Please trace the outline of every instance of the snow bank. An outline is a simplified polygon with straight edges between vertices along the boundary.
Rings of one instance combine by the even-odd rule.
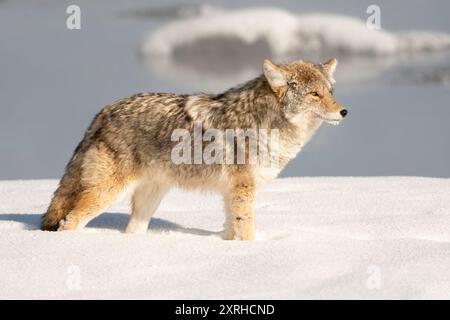
[[[174,54],[177,50],[195,47],[203,40],[208,40],[208,46],[214,46],[214,39],[218,44],[226,39],[235,39],[251,48],[258,41],[265,41],[273,55],[278,56],[308,52],[327,53],[341,52],[355,54],[385,55],[403,52],[434,51],[450,48],[450,35],[433,32],[409,32],[395,33],[383,30],[371,30],[366,27],[365,21],[353,17],[328,14],[308,14],[298,15],[276,8],[251,8],[231,10],[214,10],[208,11],[198,16],[169,23],[149,36],[142,45],[142,53],[154,56],[169,56]]]
[[[53,233],[37,230],[41,214],[45,210],[57,181],[0,181],[0,298],[169,298],[231,298],[242,299],[352,298],[450,298],[450,257],[449,253],[450,231],[450,179],[381,177],[377,178],[293,178],[276,180],[259,195],[256,204],[258,240],[253,242],[224,241],[220,239],[222,216],[221,200],[218,196],[172,191],[156,213],[147,235],[129,235],[121,233],[127,222],[129,209],[126,198],[111,208],[82,231]]]
[[[251,43],[261,38],[267,40],[271,48],[278,52],[282,53],[291,50],[295,44],[290,42],[294,38],[298,22],[296,17],[288,13],[278,9],[244,9],[227,12],[217,12],[171,23],[154,33],[144,45],[144,52],[155,54],[164,55],[170,54],[176,47],[186,43],[190,43],[202,38],[211,38],[219,36],[226,37],[235,37],[247,43]]]

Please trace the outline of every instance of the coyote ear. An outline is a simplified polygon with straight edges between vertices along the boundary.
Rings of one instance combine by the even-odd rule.
[[[263,72],[270,86],[274,92],[279,98],[283,97],[286,92],[287,86],[287,75],[285,71],[271,62],[270,60],[265,60],[263,64]]]
[[[333,84],[335,83],[334,77],[333,76],[336,69],[338,63],[336,58],[332,58],[326,62],[322,65],[325,72],[328,76],[329,81]]]

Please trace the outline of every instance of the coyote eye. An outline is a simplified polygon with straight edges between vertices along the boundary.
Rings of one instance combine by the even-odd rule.
[[[319,96],[318,92],[311,92],[310,94],[315,97],[319,97]]]
[[[296,88],[298,85],[298,83],[294,81],[289,81],[287,84],[292,87]]]

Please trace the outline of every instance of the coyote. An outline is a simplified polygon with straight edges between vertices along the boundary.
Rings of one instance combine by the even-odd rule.
[[[323,122],[337,124],[347,115],[347,111],[333,98],[333,74],[338,62],[334,58],[322,64],[316,64],[300,61],[277,65],[268,60],[264,61],[261,75],[243,84],[219,94],[180,95],[168,93],[141,93],[117,101],[105,107],[96,115],[73,154],[47,211],[42,218],[42,229],[50,231],[79,229],[107,209],[124,190],[133,185],[131,217],[125,231],[131,233],[146,232],[151,218],[165,194],[173,187],[188,189],[213,190],[223,194],[226,213],[224,239],[252,240],[255,236],[253,205],[257,189],[276,176],[290,160],[294,158]],[[196,123],[202,123],[202,129],[215,128],[220,130],[235,129],[275,129],[279,131],[278,160],[276,166],[266,167],[257,163],[194,164],[176,163],[172,160],[173,149],[177,142],[172,140],[172,133],[178,128],[193,131]],[[222,145],[227,149],[231,145]]]

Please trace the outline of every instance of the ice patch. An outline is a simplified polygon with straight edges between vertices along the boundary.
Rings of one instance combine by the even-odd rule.
[[[152,6],[144,8],[135,9],[131,9],[121,12],[120,16],[126,16],[142,18],[161,19],[173,19],[194,17],[209,14],[223,9],[210,5],[204,4],[200,5],[196,4],[173,4],[175,5],[161,6]]]

